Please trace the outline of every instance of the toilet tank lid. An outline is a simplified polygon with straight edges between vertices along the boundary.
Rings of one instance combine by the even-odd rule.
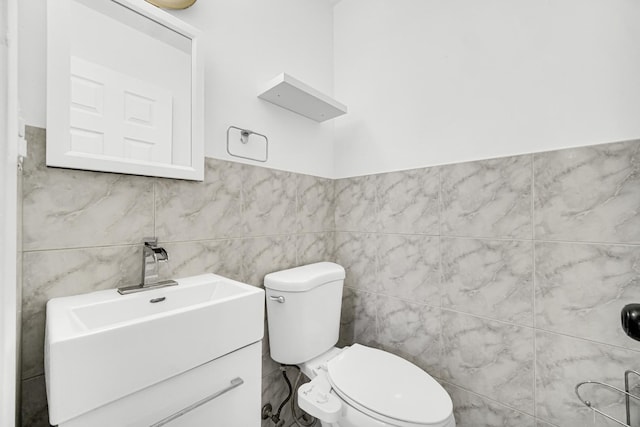
[[[303,292],[333,281],[342,280],[345,278],[345,271],[343,267],[337,264],[330,262],[320,262],[271,273],[266,275],[264,281],[265,288],[273,290],[293,292]]]

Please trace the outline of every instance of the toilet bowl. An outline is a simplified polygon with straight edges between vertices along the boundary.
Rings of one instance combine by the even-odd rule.
[[[411,363],[391,353],[357,344],[342,349],[334,348],[320,356],[301,365],[301,370],[312,380],[298,389],[298,401],[301,408],[320,419],[325,427],[454,427],[455,423],[452,412],[452,401],[442,386],[423,370]]]
[[[455,427],[452,401],[443,387],[426,372],[408,361],[388,352],[358,344],[343,348],[334,347],[338,340],[341,300],[345,271],[339,264],[323,262],[268,274],[265,279],[271,358],[282,364],[297,365],[311,381],[299,387],[297,395],[300,408],[321,421],[323,427]]]

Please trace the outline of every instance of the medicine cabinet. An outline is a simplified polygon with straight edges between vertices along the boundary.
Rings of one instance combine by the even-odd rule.
[[[195,180],[204,180],[204,116],[203,61],[199,48],[199,31],[170,14],[142,0],[58,0],[47,2],[48,43],[47,68],[47,166]]]

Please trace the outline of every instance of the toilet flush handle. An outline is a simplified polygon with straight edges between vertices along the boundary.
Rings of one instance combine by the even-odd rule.
[[[285,297],[283,296],[269,296],[269,299],[272,301],[276,301],[280,303],[284,303],[285,301]]]

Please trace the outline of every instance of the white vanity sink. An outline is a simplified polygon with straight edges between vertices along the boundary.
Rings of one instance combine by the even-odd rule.
[[[179,285],[120,296],[116,289],[75,296],[51,299],[47,304],[45,348],[45,369],[50,420],[54,424],[58,424],[189,370],[262,339],[263,331],[264,290],[212,274],[206,274],[177,280]]]

